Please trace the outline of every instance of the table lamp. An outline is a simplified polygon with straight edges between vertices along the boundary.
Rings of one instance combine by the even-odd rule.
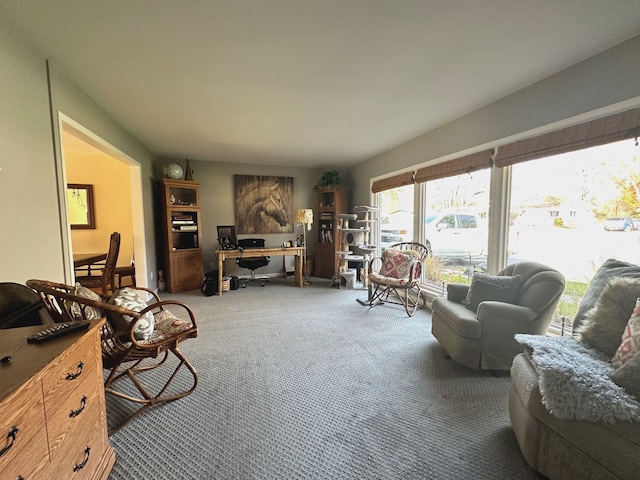
[[[308,271],[306,262],[306,230],[310,230],[313,222],[313,209],[295,209],[294,222],[297,224],[305,225],[306,223],[307,229],[305,230],[303,226],[303,243],[305,248],[303,256],[303,272],[306,284],[309,284],[308,277]]]

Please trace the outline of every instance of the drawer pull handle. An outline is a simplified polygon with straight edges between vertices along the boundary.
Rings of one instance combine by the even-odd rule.
[[[23,476],[22,475],[18,475],[18,477],[16,477],[16,480],[25,480]]]
[[[7,437],[7,439],[11,438],[10,443],[9,443],[1,450],[0,451],[0,457],[4,456],[11,448],[13,445],[15,441],[16,435],[19,431],[17,427],[13,426],[9,431]]]
[[[84,458],[82,462],[82,463],[74,465],[73,471],[76,472],[84,468],[89,459],[90,452],[90,448],[88,445],[84,451]]]
[[[87,397],[83,396],[81,400],[81,405],[79,408],[75,410],[71,410],[69,416],[71,418],[78,416],[85,409],[86,405]]]
[[[68,373],[66,376],[66,380],[74,380],[79,377],[82,373],[84,365],[83,362],[79,362],[77,368],[77,372],[73,373]]]

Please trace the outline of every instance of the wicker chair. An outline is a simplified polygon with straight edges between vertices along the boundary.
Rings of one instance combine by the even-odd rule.
[[[56,323],[104,317],[108,319],[101,331],[101,341],[103,368],[110,370],[104,384],[106,393],[142,405],[116,427],[110,430],[109,435],[114,434],[135,418],[154,405],[179,399],[191,394],[197,386],[198,378],[196,370],[178,349],[178,345],[187,339],[197,337],[198,331],[196,319],[191,309],[186,305],[174,300],[161,300],[152,290],[139,287],[134,290],[153,297],[147,308],[138,312],[108,303],[107,296],[101,295],[101,301],[74,294],[75,287],[41,280],[28,280],[27,285],[39,294],[50,315]],[[169,378],[157,394],[150,393],[144,385],[140,373],[155,369],[164,365],[168,367],[162,370]],[[138,340],[135,333],[136,325],[148,312],[152,312],[155,322],[155,328],[151,337],[146,340]],[[187,378],[192,377],[192,384],[188,389],[176,393],[168,391],[170,385],[183,366],[188,370]],[[124,391],[133,391],[128,384],[117,390],[121,378],[128,378],[141,395],[130,395]],[[185,314],[184,320],[179,319],[166,309],[169,305],[178,309]],[[170,363],[165,364],[170,352],[178,359],[176,368],[171,371]],[[132,318],[130,322],[114,322],[114,318],[122,318],[126,316]]]
[[[116,266],[119,253],[121,237],[120,233],[115,232],[111,234],[109,248],[105,262],[100,276],[92,276],[89,269],[89,275],[82,276],[76,275],[76,282],[99,293],[106,294],[116,291]]]
[[[369,280],[374,288],[369,301],[369,307],[385,303],[391,303],[403,305],[408,315],[413,317],[420,301],[420,280],[424,262],[431,252],[427,246],[416,242],[403,242],[392,245],[384,251],[381,257],[375,257],[370,261],[368,272]],[[389,300],[391,293],[398,300]]]

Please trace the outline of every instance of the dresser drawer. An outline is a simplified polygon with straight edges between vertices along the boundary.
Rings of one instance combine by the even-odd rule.
[[[71,445],[79,445],[86,442],[94,431],[98,430],[103,433],[106,439],[107,434],[102,413],[103,405],[100,399],[99,389],[103,388],[102,384],[95,384],[97,382],[85,381],[72,391],[64,401],[53,411],[46,404],[47,416],[47,426],[51,460],[55,462],[60,453],[69,449]]]
[[[105,429],[100,423],[100,419],[99,412],[93,412],[92,414],[95,421],[92,425],[87,426],[88,430],[73,432],[73,437],[69,437],[65,445],[64,449],[60,450],[58,457],[52,460],[51,471],[51,478],[70,480],[82,480],[94,478],[96,472],[105,455],[105,450],[107,446],[107,434]]]
[[[32,442],[37,432],[44,430],[45,420],[41,382],[36,380],[25,384],[23,388],[17,390],[0,404],[0,452],[5,451],[0,458],[0,472],[23,450]],[[46,436],[44,442],[46,448]]]
[[[38,473],[44,468],[48,467],[50,463],[46,431],[44,427],[30,439],[28,444],[21,450],[18,456],[14,455],[10,461],[0,467],[0,477],[3,479],[12,480],[21,478],[28,480],[47,477]]]
[[[52,413],[57,411],[73,392],[84,383],[96,383],[99,374],[100,376],[99,384],[103,375],[98,373],[98,361],[97,346],[93,336],[85,336],[62,355],[55,364],[50,365],[46,376],[42,379],[44,398],[48,420]]]

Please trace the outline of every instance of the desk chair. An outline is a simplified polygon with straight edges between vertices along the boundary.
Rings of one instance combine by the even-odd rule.
[[[261,267],[268,265],[271,257],[265,256],[261,256],[259,257],[241,257],[236,259],[236,264],[243,268],[249,269],[251,272],[251,278],[241,280],[241,287],[245,288],[248,284],[259,281],[262,287],[270,279],[266,276],[262,276],[256,277],[255,270]],[[238,246],[241,248],[261,248],[265,247],[265,239],[250,238],[238,240]]]

